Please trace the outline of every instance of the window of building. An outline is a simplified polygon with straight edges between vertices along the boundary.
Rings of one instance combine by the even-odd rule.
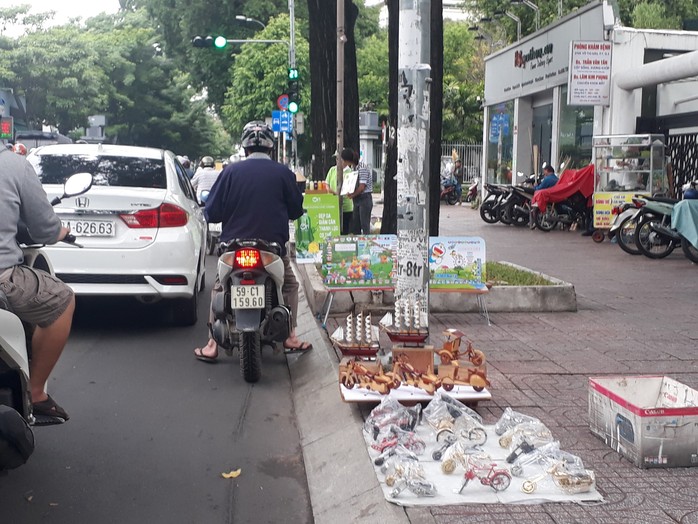
[[[509,101],[504,103],[491,106],[489,112],[489,121],[487,122],[489,142],[487,149],[487,180],[494,183],[511,183],[511,172],[513,153],[513,132],[514,110],[514,101]]]
[[[567,101],[567,85],[561,88],[561,103],[559,141],[559,154],[560,162],[564,161],[566,166],[572,168],[580,168],[589,164],[592,160],[592,146],[594,111],[594,106],[568,106]]]

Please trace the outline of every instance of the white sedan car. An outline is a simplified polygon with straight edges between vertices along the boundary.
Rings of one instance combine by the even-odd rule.
[[[83,249],[61,243],[45,248],[57,276],[69,285],[77,295],[132,296],[145,303],[171,298],[174,323],[182,325],[193,325],[197,320],[198,293],[204,286],[207,227],[204,216],[186,173],[172,152],[153,148],[95,144],[61,144],[39,147],[27,157],[36,171],[50,199],[62,195],[63,183],[70,175],[80,172],[92,173],[94,182],[91,189],[80,197],[67,198],[54,208],[65,226],[69,227]]]

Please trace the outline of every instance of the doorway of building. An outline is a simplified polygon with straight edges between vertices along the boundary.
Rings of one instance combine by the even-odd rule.
[[[539,174],[542,170],[542,166],[543,162],[551,162],[552,136],[553,108],[552,103],[533,108],[532,129],[532,135],[534,168]]]

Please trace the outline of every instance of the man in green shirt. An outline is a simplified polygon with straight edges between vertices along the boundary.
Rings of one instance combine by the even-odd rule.
[[[344,148],[339,156],[337,160],[338,165],[342,165],[344,176],[354,170],[357,163],[358,156],[354,150],[350,148]],[[351,224],[354,206],[353,201],[345,196],[342,200],[342,215],[341,234],[345,235],[351,233]],[[328,171],[326,177],[326,181],[332,193],[338,196],[339,192],[337,185],[337,166],[332,166]]]

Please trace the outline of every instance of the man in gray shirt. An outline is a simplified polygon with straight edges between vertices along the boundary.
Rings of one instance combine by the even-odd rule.
[[[30,365],[30,390],[33,406],[33,412],[38,424],[53,424],[66,422],[70,416],[46,393],[46,383],[67,341],[71,327],[75,303],[74,295],[71,289],[61,281],[48,273],[25,266],[22,252],[17,239],[21,222],[33,242],[43,244],[52,244],[61,240],[69,233],[53,210],[34,170],[24,157],[5,150],[0,150],[0,289],[6,296],[12,312],[33,329],[31,340],[32,354]]]

